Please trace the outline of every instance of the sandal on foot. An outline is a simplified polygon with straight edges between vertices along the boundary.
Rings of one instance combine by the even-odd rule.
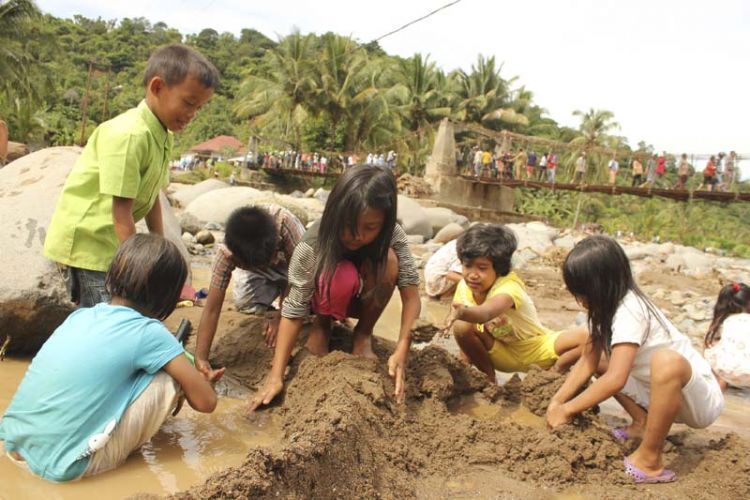
[[[677,480],[676,474],[672,470],[665,469],[657,476],[650,476],[641,470],[632,463],[626,456],[624,460],[625,473],[634,479],[635,484],[652,484],[673,482]]]
[[[621,427],[619,428],[613,428],[611,431],[612,436],[619,441],[626,441],[630,439],[630,435],[625,427]]]

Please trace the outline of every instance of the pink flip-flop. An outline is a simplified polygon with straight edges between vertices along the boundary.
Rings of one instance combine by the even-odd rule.
[[[616,428],[612,429],[611,433],[616,440],[620,441],[626,441],[630,439],[629,433],[628,433],[626,428],[622,427],[618,428]]]
[[[632,463],[626,456],[624,460],[625,473],[634,479],[635,484],[646,484],[667,483],[677,481],[677,476],[672,470],[665,469],[657,476],[650,476],[641,470]]]

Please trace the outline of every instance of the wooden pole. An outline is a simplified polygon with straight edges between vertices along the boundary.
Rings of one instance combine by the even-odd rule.
[[[109,114],[108,103],[110,87],[109,77],[110,73],[110,67],[108,67],[105,78],[106,78],[105,83],[105,91],[102,117],[109,120]]]
[[[79,143],[80,147],[84,145],[85,133],[87,121],[88,108],[90,92],[90,87],[92,75],[93,67],[93,63],[89,61],[85,93],[82,103],[82,118],[81,131]]]

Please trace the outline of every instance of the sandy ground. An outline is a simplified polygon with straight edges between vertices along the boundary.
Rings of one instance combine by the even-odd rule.
[[[349,356],[349,335],[344,329],[337,330],[334,340],[336,351],[320,359],[299,348],[294,352],[284,397],[250,419],[274,417],[281,423],[284,438],[275,450],[251,449],[243,464],[217,473],[204,483],[174,497],[179,498],[300,498],[368,497],[381,498],[627,498],[637,495],[647,498],[750,498],[750,450],[747,394],[733,392],[728,398],[728,409],[717,424],[700,432],[675,425],[665,448],[665,461],[681,478],[674,484],[634,487],[622,472],[622,458],[634,445],[618,443],[610,436],[609,428],[625,414],[609,401],[603,405],[601,415],[589,412],[563,428],[548,432],[541,417],[550,396],[562,380],[554,374],[536,370],[523,379],[513,377],[503,386],[489,386],[475,369],[466,366],[450,353],[450,342],[414,350],[409,364],[407,402],[400,406],[392,400],[393,383],[384,367],[398,326],[398,299],[396,293],[376,331],[377,362]],[[215,365],[226,366],[233,385],[251,396],[261,385],[269,369],[273,352],[262,343],[261,319],[237,314],[227,303],[211,356]],[[562,285],[558,269],[551,263],[521,271],[544,323],[557,330],[571,326],[581,311]],[[716,294],[719,283],[662,273],[641,283],[648,294],[655,286],[677,290],[693,290],[702,295]],[[425,300],[426,319],[438,322],[447,310],[448,304]],[[201,308],[178,309],[170,320],[174,327],[185,316],[197,325]],[[194,266],[197,283],[207,279],[207,264],[198,260]],[[677,312],[670,302],[656,300],[670,314]]]

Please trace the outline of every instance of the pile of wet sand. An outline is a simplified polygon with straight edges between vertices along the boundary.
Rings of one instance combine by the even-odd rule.
[[[625,498],[637,493],[622,472],[622,458],[631,446],[615,442],[606,426],[590,413],[553,432],[506,418],[521,401],[534,413],[543,414],[548,399],[562,381],[560,375],[535,369],[522,381],[514,379],[504,389],[488,384],[483,376],[437,346],[412,352],[408,372],[407,400],[403,406],[395,403],[391,395],[394,388],[385,363],[394,344],[377,339],[373,342],[379,361],[361,359],[337,350],[320,359],[299,350],[291,363],[290,378],[283,401],[264,411],[276,414],[283,424],[285,441],[277,451],[251,449],[243,465],[214,474],[203,484],[174,497],[182,499],[203,498],[365,498],[410,498],[419,496],[419,479],[490,468],[535,487],[540,499],[548,497],[551,491],[574,487],[585,495]],[[681,476],[680,482],[637,490],[646,497],[703,498],[750,496],[750,444],[734,435],[697,437],[689,432],[671,438],[665,459]],[[270,365],[272,351],[264,345],[257,325],[244,325],[221,338],[214,352],[215,362],[227,367],[235,377],[254,390],[260,387]],[[500,418],[484,419],[451,410],[456,401],[471,395],[498,407]],[[347,349],[345,335],[339,345]]]

